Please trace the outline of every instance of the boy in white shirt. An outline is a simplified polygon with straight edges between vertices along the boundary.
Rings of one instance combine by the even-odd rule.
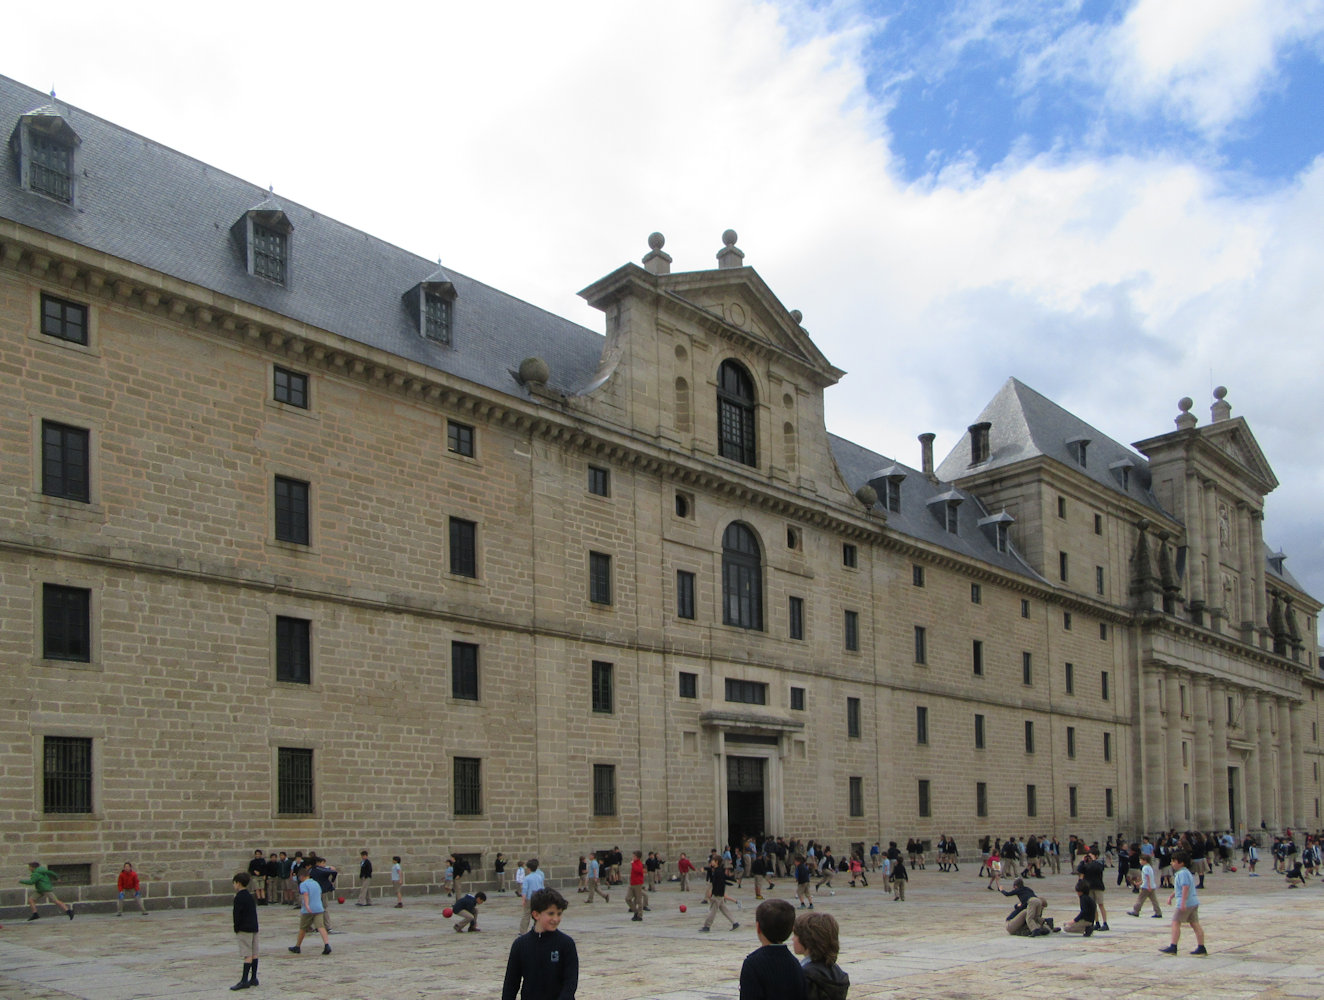
[[[1147,898],[1153,909],[1152,918],[1162,918],[1160,906],[1157,900],[1155,875],[1150,854],[1141,856],[1142,865],[1138,898],[1134,906],[1127,914],[1137,918]]]

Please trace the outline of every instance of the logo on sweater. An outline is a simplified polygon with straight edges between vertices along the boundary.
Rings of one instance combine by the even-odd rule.
[[[554,950],[550,952],[550,961],[554,963],[559,962],[559,950]]]

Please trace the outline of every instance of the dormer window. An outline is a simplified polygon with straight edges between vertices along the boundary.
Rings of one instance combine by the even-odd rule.
[[[981,422],[968,427],[970,438],[971,459],[969,464],[974,465],[986,462],[990,456],[990,436],[991,422]]]
[[[76,152],[81,140],[54,105],[47,105],[21,116],[10,138],[11,150],[18,162],[21,186],[26,190],[71,205],[75,202]]]
[[[872,474],[869,478],[868,482],[875,490],[884,509],[892,513],[901,513],[901,484],[906,476],[906,472],[901,466],[894,464]]]
[[[280,205],[271,197],[244,214],[232,227],[231,232],[242,253],[247,271],[251,275],[288,287],[291,275],[292,224]]]
[[[1068,450],[1077,463],[1082,468],[1087,468],[1087,456],[1090,439],[1082,437],[1078,437],[1069,440],[1066,442]]]
[[[960,494],[953,489],[929,499],[928,505],[948,533],[957,534],[959,530],[959,507],[963,500]]]
[[[453,345],[453,326],[455,301],[457,297],[454,285],[447,273],[439,268],[403,295],[404,304],[419,335],[432,342],[448,346]]]
[[[1120,486],[1123,491],[1129,491],[1130,481],[1133,464],[1130,460],[1124,459],[1110,464],[1110,469],[1117,479]]]
[[[888,478],[884,484],[884,507],[890,512],[899,513],[901,509],[901,478]]]
[[[1005,510],[998,514],[983,518],[977,522],[980,528],[994,545],[998,552],[1005,553],[1009,551],[1009,529],[1014,520]]]

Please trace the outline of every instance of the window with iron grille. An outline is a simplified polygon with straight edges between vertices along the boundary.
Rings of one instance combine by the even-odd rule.
[[[1068,787],[1069,799],[1069,817],[1076,818],[1078,814],[1078,786],[1073,785]]]
[[[1105,571],[1103,566],[1096,566],[1096,593],[1102,596],[1105,592]]]
[[[453,304],[447,297],[427,291],[424,295],[423,307],[424,325],[424,336],[428,339],[448,346],[452,340],[452,316]]]
[[[589,598],[592,603],[603,605],[612,605],[612,589],[611,556],[607,554],[596,552],[589,552]]]
[[[1105,762],[1111,762],[1112,758],[1112,739],[1110,733],[1106,732],[1102,734],[1103,740],[1103,758]]]
[[[1103,531],[1103,523],[1102,516],[1097,513],[1093,515],[1094,523],[1094,533],[1097,535],[1102,535]]]
[[[592,711],[596,713],[613,713],[613,663],[598,661],[593,661],[591,667],[591,699]]]
[[[1021,599],[1021,617],[1028,619],[1030,616],[1030,603],[1028,599]]]
[[[41,328],[43,334],[63,340],[82,345],[88,345],[87,306],[67,301],[42,293],[41,298]]]
[[[615,765],[607,764],[593,764],[593,815],[598,816],[615,816],[617,811],[616,802],[616,782]]]
[[[924,665],[927,661],[927,650],[926,629],[921,626],[914,626],[914,641],[915,663]]]
[[[84,814],[93,812],[93,743],[92,738],[53,736],[43,738],[43,812],[47,814]]]
[[[986,745],[985,718],[984,714],[975,714],[974,719],[974,744],[976,749],[984,749]]]
[[[859,651],[859,617],[857,611],[847,610],[844,614],[844,643],[846,651]]]
[[[449,519],[449,555],[450,571],[453,575],[471,578],[476,578],[476,524],[468,520],[453,517]]]
[[[916,741],[918,745],[927,745],[929,741],[928,718],[928,710],[926,706],[916,706]]]
[[[884,500],[886,509],[891,512],[897,513],[901,512],[901,479],[889,478],[884,482]]]
[[[912,564],[912,585],[921,588],[925,586],[925,568],[917,564]]]
[[[276,616],[276,681],[309,684],[311,680],[311,621],[304,619],[282,616]]]
[[[790,710],[801,711],[805,710],[805,689],[802,687],[790,687]]]
[[[987,800],[987,782],[976,782],[976,811],[977,817],[987,817],[988,813]]]
[[[82,662],[91,662],[91,593],[89,589],[47,584],[43,584],[43,657],[49,659]]]
[[[279,284],[285,284],[288,259],[288,236],[284,233],[255,221],[252,225],[253,274],[268,279]]]
[[[1064,551],[1059,551],[1059,573],[1061,581],[1067,581],[1069,577],[1069,563],[1068,554]]]
[[[29,189],[67,203],[72,201],[73,179],[73,151],[70,146],[53,137],[29,129],[27,136],[30,142],[29,169]]]
[[[918,815],[923,818],[931,817],[931,806],[930,783],[929,779],[919,779],[918,784]]]
[[[767,703],[767,685],[763,683],[727,678],[725,682],[725,700],[728,702],[763,705]]]
[[[479,699],[479,682],[478,645],[466,642],[455,641],[451,643],[452,655],[452,698],[475,701]]]
[[[959,533],[959,504],[955,502],[948,502],[945,506],[945,512],[944,527],[947,532],[955,534]]]
[[[1023,684],[1028,685],[1033,685],[1033,669],[1032,654],[1028,651],[1024,651],[1022,655]]]
[[[1110,700],[1110,679],[1108,671],[1101,671],[1101,692],[1102,700],[1106,701]]]
[[[448,420],[447,429],[447,446],[449,452],[466,457],[474,457],[475,452],[474,435],[474,430],[472,426]]]
[[[1032,784],[1026,786],[1026,812],[1028,817],[1037,817],[1037,787]]]
[[[1073,619],[1071,612],[1063,612],[1063,630],[1072,630]]]
[[[693,620],[696,616],[695,611],[695,573],[678,569],[677,574],[677,618]]]
[[[847,701],[847,720],[848,738],[858,738],[862,736],[861,715],[861,702],[859,698],[849,697]]]
[[[978,676],[982,676],[984,672],[983,644],[981,640],[972,640],[972,670],[974,675]]]
[[[274,484],[275,498],[275,537],[279,541],[305,545],[309,544],[310,508],[309,504],[310,488],[307,482],[276,475]]]
[[[804,603],[802,597],[790,596],[788,602],[788,616],[789,638],[796,640],[804,640]]]
[[[1065,690],[1068,695],[1074,694],[1074,665],[1068,661],[1065,665]]]
[[[1028,720],[1024,722],[1025,750],[1027,754],[1033,754],[1035,751],[1034,726],[1033,721]]]
[[[481,758],[455,757],[453,761],[453,811],[456,816],[475,815],[482,815]]]
[[[273,365],[273,397],[276,401],[300,408],[308,408],[308,375]]]
[[[761,550],[753,532],[743,524],[736,522],[726,527],[723,538],[723,624],[754,630],[762,630],[762,585]]]
[[[864,813],[863,778],[858,776],[850,776],[849,781],[849,816],[854,817],[862,817]]]
[[[314,786],[314,751],[309,748],[279,747],[278,752],[278,773],[277,782],[278,814],[311,814],[315,812]]]
[[[971,583],[971,602],[975,604],[982,604],[982,588],[980,584],[976,583]]]
[[[842,549],[843,557],[843,565],[848,568],[858,568],[858,550],[856,545],[851,543],[843,543]]]
[[[42,420],[42,494],[86,503],[90,501],[90,435],[88,430],[50,421]]]
[[[719,453],[722,457],[750,466],[757,465],[755,426],[755,396],[753,382],[746,370],[735,362],[727,360],[719,368],[717,397],[719,436]]]
[[[679,697],[690,699],[697,698],[697,674],[690,672],[680,672],[678,684],[679,688],[678,692]]]
[[[610,473],[608,469],[589,465],[588,470],[588,489],[591,494],[604,497],[610,497]]]
[[[1076,733],[1074,727],[1068,726],[1066,729],[1066,750],[1068,758],[1074,759],[1076,755]]]

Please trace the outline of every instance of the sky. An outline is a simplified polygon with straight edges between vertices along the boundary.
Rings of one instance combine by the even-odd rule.
[[[1213,386],[1226,385],[1234,416],[1245,416],[1282,484],[1266,501],[1265,539],[1309,592],[1324,599],[1324,442],[1320,376],[1324,369],[1324,238],[1324,0],[565,0],[561,3],[378,2],[365,14],[324,3],[197,5],[69,0],[43,9],[0,40],[0,72],[301,203],[599,331],[604,322],[575,292],[647,250],[648,233],[661,230],[677,271],[713,268],[723,229],[734,228],[746,257],[845,377],[826,394],[828,429],[906,464],[919,464],[918,433],[933,430],[940,460],[1008,377],[1014,375],[1123,444],[1170,431],[1184,395],[1205,424]]]

